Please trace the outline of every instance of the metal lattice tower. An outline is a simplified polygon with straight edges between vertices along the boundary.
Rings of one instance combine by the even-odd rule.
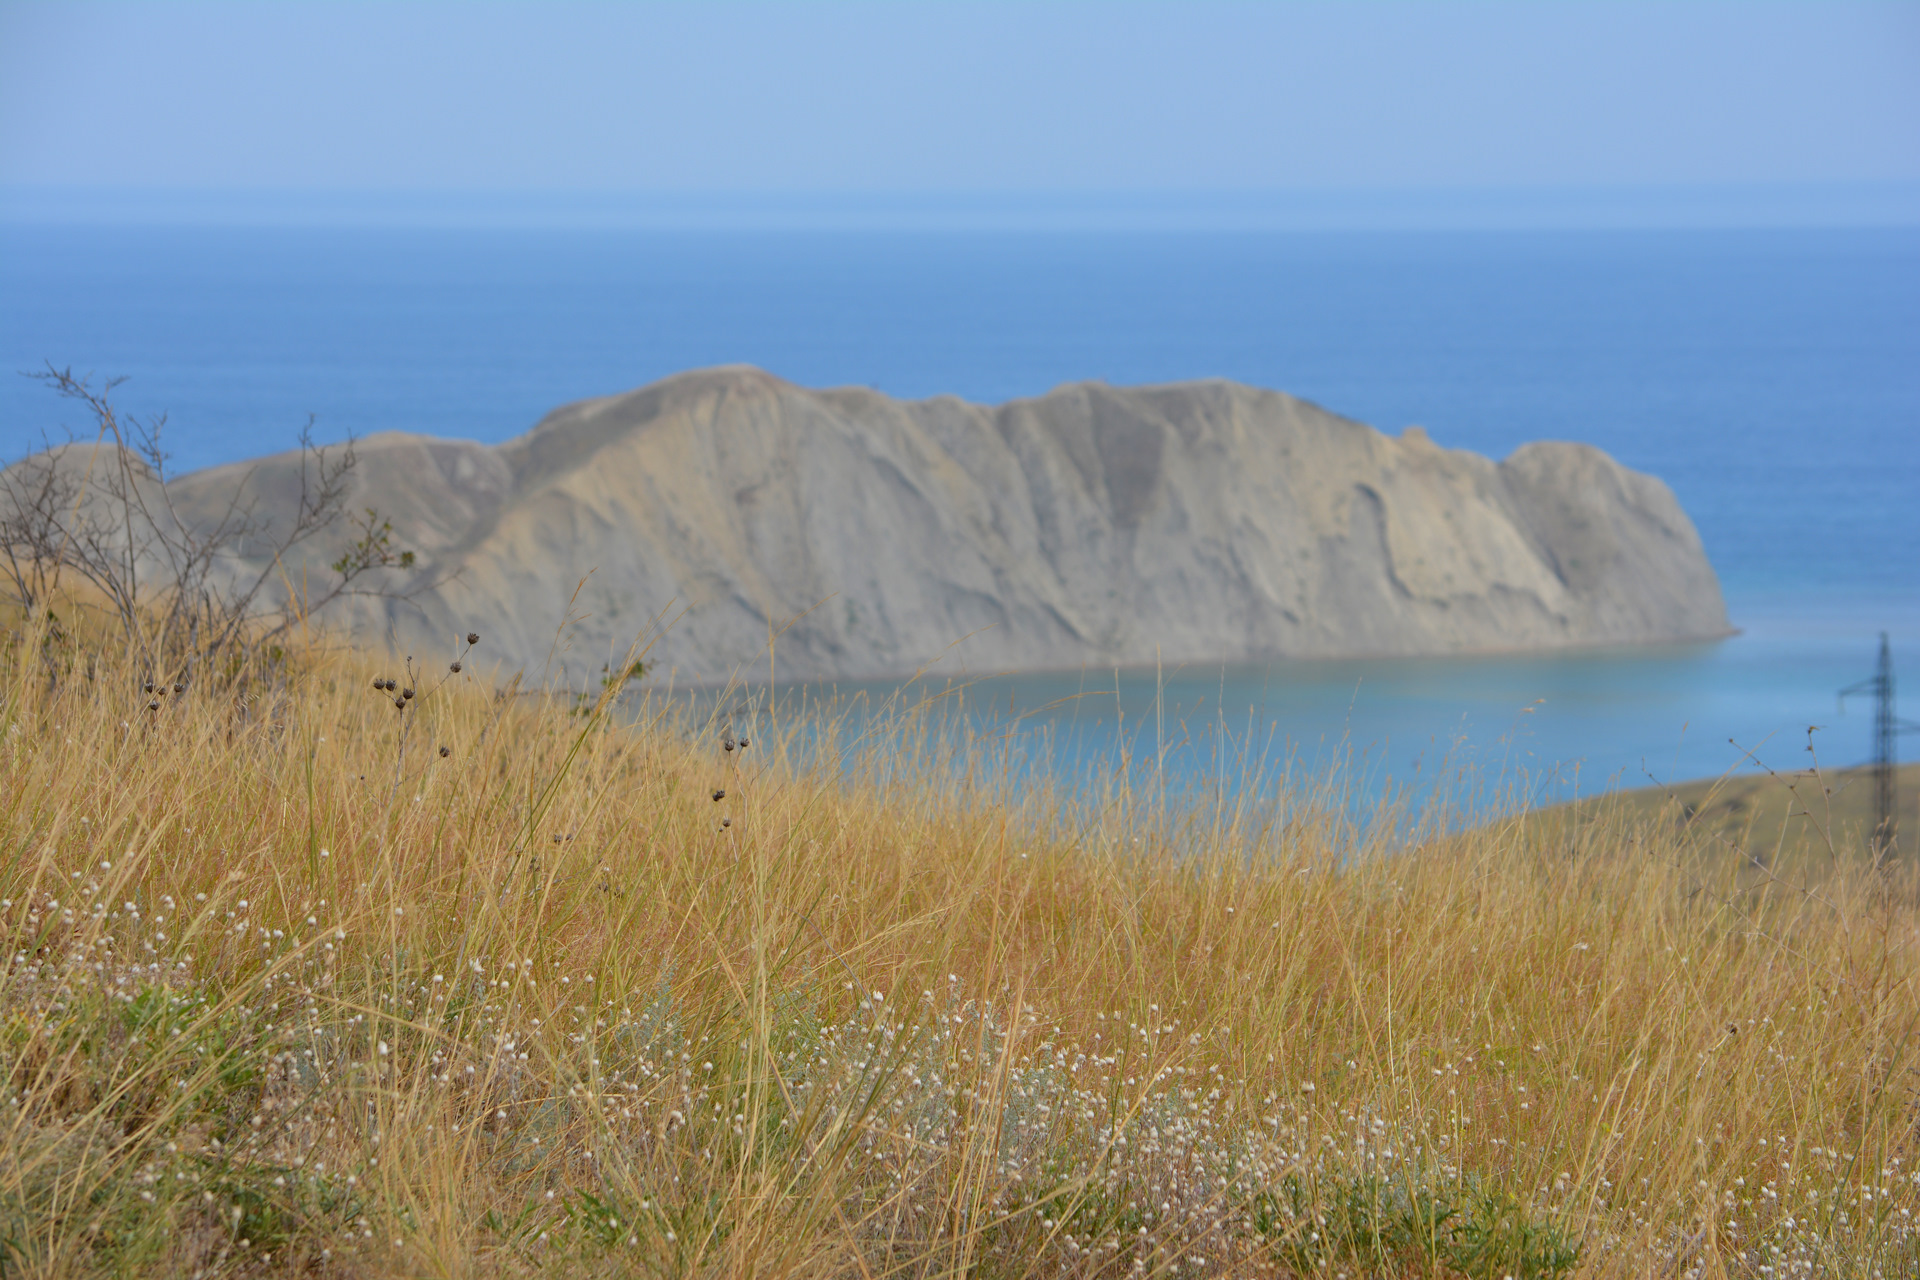
[[[1895,680],[1888,634],[1882,631],[1875,675],[1839,691],[1842,702],[1850,696],[1871,696],[1874,700],[1873,753],[1870,767],[1872,771],[1876,820],[1871,842],[1876,852],[1889,853],[1895,848],[1898,808],[1895,739],[1899,733],[1920,731],[1920,725],[1900,720],[1895,713]]]

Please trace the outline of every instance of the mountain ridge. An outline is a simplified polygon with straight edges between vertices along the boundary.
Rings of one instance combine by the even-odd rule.
[[[904,402],[858,386],[811,391],[745,365],[679,374],[631,392],[559,405],[525,434],[497,446],[393,432],[360,440],[349,509],[375,508],[419,559],[415,600],[345,599],[328,616],[355,636],[428,651],[473,628],[507,667],[537,666],[571,607],[567,678],[595,674],[656,618],[676,616],[648,660],[692,684],[767,671],[768,633],[782,630],[773,669],[787,680],[904,676],[935,662],[954,673],[1296,657],[1465,653],[1703,639],[1728,633],[1724,601],[1693,526],[1662,481],[1627,470],[1590,445],[1526,444],[1501,461],[1439,446],[1415,427],[1397,438],[1285,394],[1218,379],[1127,389],[1089,381],[989,407],[946,396]],[[282,454],[180,476],[166,490],[188,523],[211,520],[236,491],[252,494],[269,523],[297,496],[298,454]],[[312,570],[339,553],[329,545],[287,568]]]

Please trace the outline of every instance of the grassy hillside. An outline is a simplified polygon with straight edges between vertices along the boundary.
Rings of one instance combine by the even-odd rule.
[[[0,1254],[6,1275],[634,1276],[1912,1276],[1920,1266],[1920,957],[1914,874],[1840,855],[1755,877],[1743,855],[1619,807],[1580,815],[1579,840],[1549,839],[1537,815],[1434,838],[1389,856],[1330,815],[1280,797],[1262,809],[1172,812],[1122,791],[1084,807],[1033,795],[1012,803],[987,750],[957,769],[909,721],[873,738],[842,777],[802,765],[790,745],[827,728],[736,718],[694,725],[642,710],[637,728],[569,697],[505,697],[475,673],[486,642],[455,672],[413,673],[365,656],[306,654],[275,680],[174,682],[106,656],[60,655],[16,632],[2,659],[0,923],[10,960],[0,981]]]
[[[1872,772],[1864,768],[1825,772],[1750,774],[1627,791],[1569,806],[1571,812],[1542,811],[1541,818],[1574,817],[1580,825],[1624,821],[1645,824],[1665,837],[1747,852],[1763,863],[1808,867],[1836,857],[1853,857],[1870,851],[1877,823]],[[1911,859],[1920,844],[1920,764],[1897,768],[1895,855]]]

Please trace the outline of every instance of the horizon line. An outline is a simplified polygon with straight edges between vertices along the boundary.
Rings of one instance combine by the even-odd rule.
[[[181,187],[0,184],[0,225],[295,227],[479,230],[1187,232],[1867,229],[1920,227],[1920,181],[1839,182],[1140,190],[791,190],[380,188],[352,187]]]

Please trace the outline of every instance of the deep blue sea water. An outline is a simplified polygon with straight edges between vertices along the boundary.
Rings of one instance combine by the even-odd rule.
[[[1418,422],[1441,444],[1500,456],[1532,438],[1585,440],[1669,482],[1700,529],[1743,635],[1719,644],[1669,650],[1395,663],[1304,663],[1219,671],[1101,674],[1012,678],[979,690],[979,702],[1031,711],[1086,687],[1108,690],[1035,716],[1084,759],[1114,747],[1114,713],[1129,726],[1231,724],[1235,743],[1350,744],[1396,777],[1461,741],[1487,761],[1594,784],[1719,773],[1744,759],[1728,738],[1781,766],[1799,764],[1810,724],[1823,761],[1849,765],[1867,753],[1867,707],[1838,714],[1833,690],[1868,673],[1878,630],[1889,630],[1907,670],[1920,674],[1920,230],[1435,233],[722,232],[75,226],[0,224],[0,365],[18,371],[50,362],[130,378],[118,395],[129,410],[169,413],[167,439],[182,471],[288,446],[310,412],[323,439],[396,428],[500,442],[562,402],[625,390],[692,366],[749,361],[803,385],[867,384],[901,397],[946,393],[994,402],[1086,378],[1133,384],[1218,375],[1285,390],[1392,432]],[[46,432],[86,425],[27,378],[0,380],[0,451],[13,458]],[[1211,759],[1219,742],[1197,734],[1191,759]]]

